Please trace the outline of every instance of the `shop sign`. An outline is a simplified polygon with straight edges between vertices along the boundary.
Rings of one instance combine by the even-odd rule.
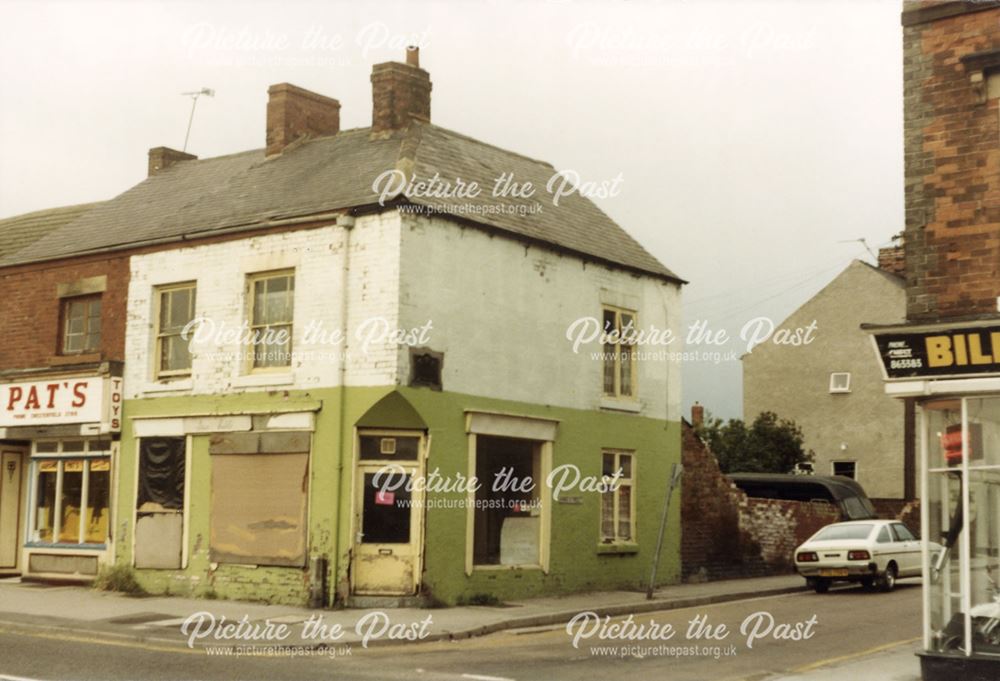
[[[122,379],[118,377],[74,377],[48,380],[0,384],[0,427],[36,426],[70,424],[99,423],[101,432],[117,432],[121,430],[122,400]]]
[[[876,333],[873,337],[886,378],[891,379],[937,377],[955,377],[988,374],[1000,374],[1000,326],[918,332],[898,332]]]

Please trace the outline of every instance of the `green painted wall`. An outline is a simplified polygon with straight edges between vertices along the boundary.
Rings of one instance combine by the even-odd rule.
[[[680,461],[680,424],[640,416],[558,408],[421,389],[399,388],[427,423],[432,440],[427,470],[438,468],[443,475],[468,472],[468,440],[464,429],[466,408],[556,419],[560,422],[553,450],[553,466],[574,462],[584,475],[600,476],[602,448],[635,449],[638,551],[630,554],[609,554],[599,551],[599,494],[573,492],[580,504],[553,504],[550,572],[546,575],[537,570],[488,569],[465,575],[466,508],[429,508],[426,513],[424,585],[436,599],[451,604],[485,593],[503,599],[608,588],[641,588],[648,578],[670,465]],[[137,417],[302,411],[317,409],[313,444],[311,496],[309,506],[309,552],[330,556],[329,592],[346,594],[349,565],[353,427],[369,408],[392,390],[388,386],[300,391],[261,392],[209,397],[170,397],[127,401],[118,474],[116,529],[117,562],[130,565],[137,450],[133,421]],[[151,591],[297,604],[307,603],[309,590],[308,570],[220,565],[212,571],[208,555],[210,487],[208,435],[193,436],[190,500],[189,564],[187,570],[137,570],[138,581]],[[658,583],[676,583],[680,574],[679,490],[671,506]],[[464,495],[431,495],[427,498],[461,499]],[[341,397],[346,397],[342,416]]]

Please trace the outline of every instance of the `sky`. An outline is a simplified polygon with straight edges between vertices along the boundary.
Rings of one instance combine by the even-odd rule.
[[[763,316],[778,329],[785,318],[856,258],[873,261],[868,251],[887,245],[903,224],[902,50],[898,0],[674,1],[576,1],[306,2],[0,2],[0,218],[55,206],[109,199],[144,179],[149,147],[182,147],[193,100],[182,94],[210,87],[216,94],[199,98],[187,150],[203,158],[263,147],[268,85],[286,81],[341,100],[341,129],[370,125],[370,65],[404,58],[405,45],[419,44],[421,65],[432,74],[432,122],[600,182],[622,177],[618,194],[595,202],[662,262],[690,283],[683,288],[684,336],[696,322],[731,339],[722,345],[690,344],[707,355],[682,364],[684,411],[697,399],[713,416],[741,417],[741,329]]]

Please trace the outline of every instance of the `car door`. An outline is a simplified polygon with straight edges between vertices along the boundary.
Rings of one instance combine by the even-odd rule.
[[[921,574],[921,546],[919,541],[903,523],[893,523],[892,527],[900,552],[899,562],[901,575],[917,576]]]
[[[894,560],[899,563],[896,553],[896,549],[895,538],[888,525],[883,525],[878,531],[876,536],[873,554],[873,558],[877,564],[879,572],[883,571],[890,561]]]

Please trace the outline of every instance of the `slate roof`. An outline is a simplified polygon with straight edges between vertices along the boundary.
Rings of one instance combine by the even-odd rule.
[[[383,172],[396,169],[421,180],[438,174],[443,181],[478,182],[483,189],[477,198],[428,198],[405,196],[410,203],[454,209],[464,204],[478,210],[459,214],[464,219],[532,241],[550,244],[589,258],[682,282],[588,199],[575,194],[562,198],[556,207],[544,187],[556,170],[549,164],[506,151],[434,125],[415,121],[405,130],[374,136],[368,128],[348,130],[288,146],[282,154],[267,159],[263,149],[201,160],[179,162],[16,251],[0,252],[0,266],[53,259],[97,251],[136,247],[152,243],[197,239],[222,230],[232,232],[270,227],[278,220],[377,205],[373,182]],[[532,200],[491,196],[493,184],[502,173],[512,173],[516,182],[531,181],[537,189]]]
[[[42,210],[0,220],[0,260],[11,258],[20,251],[55,230],[77,219],[84,213],[99,205],[101,202],[95,202]]]

